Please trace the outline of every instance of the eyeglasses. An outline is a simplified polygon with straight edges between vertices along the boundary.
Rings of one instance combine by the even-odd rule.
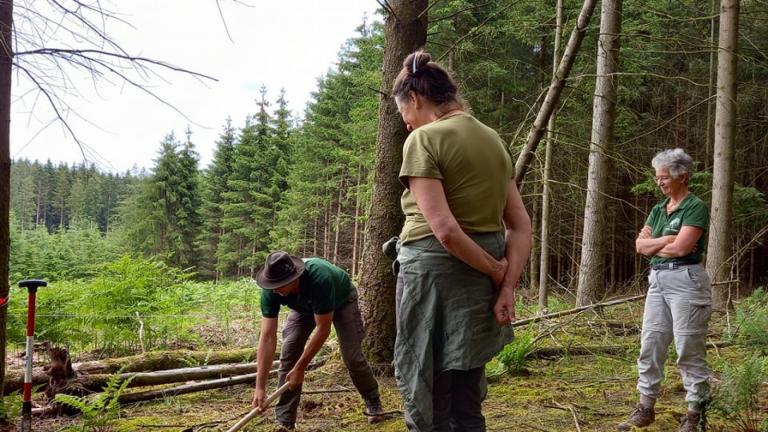
[[[662,182],[666,182],[672,179],[674,177],[666,176],[655,176],[653,180],[657,183],[664,181]]]

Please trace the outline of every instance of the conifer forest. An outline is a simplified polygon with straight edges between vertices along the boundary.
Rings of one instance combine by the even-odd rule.
[[[194,127],[157,137],[156,156],[151,165],[123,172],[108,171],[87,159],[77,164],[9,157],[10,84],[19,75],[56,79],[27,54],[50,55],[60,67],[88,65],[98,75],[135,67],[165,68],[128,57],[80,57],[33,44],[29,34],[15,33],[11,22],[57,22],[57,17],[37,15],[30,0],[0,2],[0,29],[6,49],[0,55],[0,111],[5,122],[0,138],[0,298],[10,297],[0,311],[4,365],[0,374],[0,430],[21,430],[28,296],[18,281],[43,278],[49,286],[38,289],[32,378],[33,431],[225,431],[251,410],[261,320],[260,291],[254,280],[270,251],[283,250],[299,257],[320,257],[347,271],[358,289],[365,334],[362,347],[378,379],[386,419],[369,425],[332,333],[307,370],[297,424],[299,431],[407,431],[393,368],[395,283],[391,259],[382,254],[382,243],[400,232],[403,222],[398,178],[406,129],[389,92],[406,55],[421,47],[453,74],[472,116],[500,133],[516,165],[516,181],[533,228],[533,248],[517,289],[515,337],[485,368],[489,391],[482,408],[489,431],[613,431],[638,402],[637,383],[644,296],[648,289],[649,259],[636,252],[635,242],[652,208],[663,198],[650,160],[661,150],[683,148],[695,161],[688,188],[710,208],[705,266],[712,283],[712,314],[706,339],[712,391],[704,429],[714,431],[768,432],[768,67],[768,2],[761,0],[479,0],[380,0],[377,15],[363,18],[321,77],[302,113],[289,109],[290,88],[261,88],[247,118],[213,119],[221,125],[215,144],[196,142]],[[676,431],[687,408],[675,350],[671,347],[654,423],[642,431]],[[82,17],[70,25],[100,26],[101,1],[48,1],[59,14]],[[266,411],[242,430],[273,431],[274,412]],[[215,145],[211,163],[201,164],[199,146]],[[58,87],[43,79],[39,91],[54,95]],[[120,54],[119,45],[100,42],[105,51]],[[58,382],[52,371],[69,370]],[[93,36],[108,41],[108,29]],[[275,371],[267,389],[277,389]]]

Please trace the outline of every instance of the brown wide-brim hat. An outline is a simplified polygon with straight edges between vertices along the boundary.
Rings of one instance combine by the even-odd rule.
[[[284,286],[300,277],[304,270],[304,262],[299,258],[290,255],[286,252],[282,251],[276,251],[269,254],[266,259],[265,265],[258,269],[255,279],[260,288],[271,290]]]

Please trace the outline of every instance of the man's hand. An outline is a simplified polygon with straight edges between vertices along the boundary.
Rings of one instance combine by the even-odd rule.
[[[295,366],[288,374],[286,378],[286,382],[289,383],[289,388],[294,391],[297,388],[303,383],[304,379],[305,369]]]
[[[507,272],[508,267],[508,263],[507,258],[503,257],[499,260],[500,266],[494,273],[492,277],[496,287],[500,287],[502,284]]]
[[[513,288],[506,286],[502,286],[495,304],[493,308],[494,315],[496,320],[499,325],[508,325],[515,321],[516,317],[515,312],[515,304],[516,300],[515,296],[515,292]]]
[[[263,405],[267,398],[266,394],[265,389],[256,388],[254,392],[254,398],[253,396],[252,406],[257,409],[260,414],[264,409]]]

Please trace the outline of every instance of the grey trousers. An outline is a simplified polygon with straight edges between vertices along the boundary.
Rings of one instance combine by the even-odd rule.
[[[379,396],[378,385],[370,367],[361,349],[361,343],[364,333],[362,318],[359,310],[357,292],[353,289],[348,303],[334,311],[333,323],[338,339],[342,358],[356,388],[365,401],[378,400]],[[291,311],[283,328],[282,345],[278,378],[279,386],[285,382],[287,374],[291,371],[303,352],[305,345],[316,325],[312,314],[302,314],[295,311]],[[282,394],[275,408],[276,419],[280,424],[295,425],[301,393],[301,387]]]
[[[709,319],[711,314],[711,294],[709,278],[704,268],[698,264],[670,270],[652,270],[649,277],[650,286],[647,294],[643,320],[643,325],[640,355],[637,362],[639,375],[637,389],[643,395],[654,399],[658,398],[662,381],[664,377],[664,367],[670,343],[674,340],[678,358],[677,362],[686,392],[686,400],[690,403],[699,403],[707,400],[709,395],[708,377],[710,373],[707,365],[706,340]]]

